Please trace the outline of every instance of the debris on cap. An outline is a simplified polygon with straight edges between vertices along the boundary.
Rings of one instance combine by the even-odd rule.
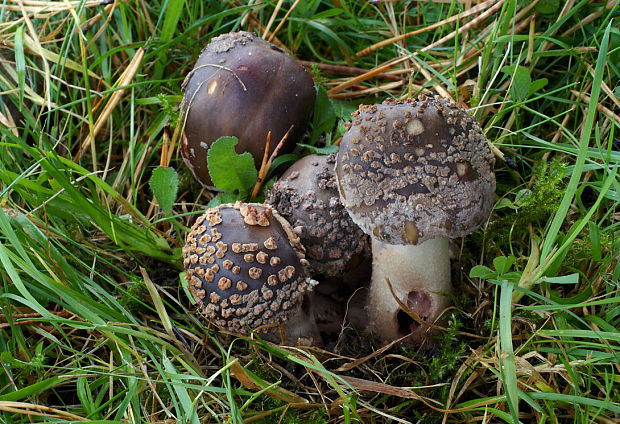
[[[369,259],[370,253],[368,236],[354,223],[340,201],[334,172],[335,154],[326,156],[314,155],[306,156],[293,164],[272,187],[267,193],[266,202],[272,205],[290,223],[306,249],[306,259],[308,259],[311,273],[332,277],[342,276],[351,260],[360,255]]]
[[[288,223],[273,209],[265,205],[237,203],[225,204],[208,210],[197,219],[186,239],[183,251],[184,265],[189,288],[204,314],[218,326],[235,333],[248,334],[248,326],[253,329],[275,323],[282,323],[300,308],[304,295],[318,283],[307,276],[307,262],[304,258],[304,248]]]
[[[367,233],[384,242],[395,244],[417,244],[436,237],[461,237],[474,231],[487,219],[493,204],[495,181],[493,170],[495,159],[479,126],[463,107],[444,98],[422,95],[418,98],[399,101],[390,99],[378,105],[361,105],[353,115],[354,120],[342,140],[335,170],[342,201],[354,221]]]

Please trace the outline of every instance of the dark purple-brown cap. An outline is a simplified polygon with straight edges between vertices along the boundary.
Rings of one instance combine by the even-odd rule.
[[[186,239],[183,254],[187,280],[191,292],[201,307],[203,313],[218,326],[235,333],[246,334],[249,327],[253,329],[273,323],[282,323],[300,308],[304,294],[318,283],[308,277],[304,249],[291,227],[275,210],[265,205],[237,203],[225,204],[208,210],[197,219]]]
[[[381,241],[392,244],[418,244],[435,237],[461,237],[474,231],[486,220],[492,207],[495,188],[495,179],[493,171],[494,157],[480,128],[473,117],[461,106],[444,98],[422,95],[416,99],[402,101],[388,100],[378,105],[362,105],[353,114],[354,120],[342,140],[336,166],[336,173],[341,199],[355,222],[365,231]]]
[[[279,48],[249,32],[233,32],[214,37],[202,52],[195,65],[183,84],[185,117],[184,131],[181,143],[181,152],[186,164],[201,183],[206,185],[211,184],[207,166],[207,151],[209,146],[221,136],[234,136],[238,138],[237,153],[248,152],[252,154],[258,167],[262,159],[267,135],[271,131],[270,154],[292,125],[293,129],[281,151],[291,150],[303,135],[313,109],[316,94],[311,74],[292,57]]]
[[[306,257],[309,261],[312,274],[321,274],[328,277],[342,276],[353,259],[360,259],[370,256],[368,237],[352,220],[340,201],[334,172],[335,155],[313,155],[306,156],[293,164],[272,187],[267,193],[266,202],[272,205],[290,223],[306,249]]]

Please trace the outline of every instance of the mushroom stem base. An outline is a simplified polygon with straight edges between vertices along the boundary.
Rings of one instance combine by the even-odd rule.
[[[282,335],[277,327],[272,328],[266,333],[260,335],[265,339],[275,343],[283,343],[290,346],[321,346],[323,342],[315,317],[315,293],[305,293],[302,304],[297,311],[289,315],[285,321],[280,324],[284,333],[285,341],[282,340]]]
[[[418,342],[424,339],[430,328],[417,322],[405,311],[400,307],[391,292],[387,282],[388,279],[395,294],[401,302],[414,312],[425,322],[433,323],[450,302],[446,295],[452,292],[450,278],[449,241],[445,238],[437,238],[426,241],[419,245],[391,245],[372,239],[373,267],[371,286],[368,299],[369,331],[387,341],[397,339],[411,333],[410,342]]]

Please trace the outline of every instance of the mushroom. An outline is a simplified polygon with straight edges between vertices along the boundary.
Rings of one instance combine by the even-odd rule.
[[[426,322],[434,322],[449,303],[447,296],[451,291],[448,238],[461,237],[478,229],[487,218],[492,207],[495,187],[494,160],[486,139],[474,118],[467,114],[464,108],[443,98],[422,95],[415,100],[409,99],[404,101],[388,100],[373,106],[362,105],[353,113],[354,119],[342,140],[335,170],[342,201],[352,218],[372,239],[373,269],[368,301],[369,329],[386,340],[393,340],[411,333],[410,341],[421,341],[428,327],[418,325],[394,298],[387,284],[388,279],[397,298]]]
[[[283,152],[292,149],[304,133],[314,106],[316,93],[311,75],[293,58],[276,46],[248,32],[233,32],[214,37],[202,52],[194,67],[183,83],[185,124],[181,145],[182,156],[195,177],[204,185],[211,184],[207,166],[207,150],[212,143],[222,136],[234,136],[239,139],[238,152],[251,152],[258,167],[263,156],[267,134],[271,131],[270,155],[289,129],[293,128],[282,148]]]
[[[225,204],[209,209],[197,219],[187,237],[183,251],[184,265],[190,290],[205,316],[217,326],[236,334],[248,334],[249,329],[265,334],[268,338],[277,340],[276,324],[282,324],[288,340],[299,341],[305,344],[320,342],[320,336],[311,315],[308,294],[318,282],[309,278],[303,247],[288,222],[268,205],[238,203]]]
[[[267,193],[266,202],[272,205],[290,223],[306,249],[306,258],[309,262],[312,275],[322,275],[328,277],[342,277],[345,273],[354,271],[370,257],[370,245],[368,237],[351,219],[340,201],[334,171],[335,155],[321,156],[315,154],[304,157],[293,164],[280,178]]]

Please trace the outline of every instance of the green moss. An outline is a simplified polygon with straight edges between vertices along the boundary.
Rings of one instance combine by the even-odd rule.
[[[172,127],[176,127],[179,122],[179,111],[175,104],[170,100],[170,96],[161,93],[157,95],[157,99],[159,100],[162,110],[169,119],[169,122]]]
[[[120,291],[119,296],[119,302],[124,308],[133,313],[146,310],[144,304],[141,300],[143,297],[143,293],[148,291],[144,283],[138,280],[138,281],[129,284],[126,290],[118,289]]]
[[[406,356],[412,359],[419,365],[413,372],[396,374],[392,374],[388,383],[395,386],[422,386],[438,384],[437,387],[424,389],[424,396],[443,402],[447,400],[451,386],[449,382],[454,380],[454,376],[461,366],[466,348],[466,343],[457,336],[462,327],[462,323],[452,314],[447,330],[438,335],[432,347],[425,351],[419,351],[419,346],[407,346],[402,348]],[[401,404],[398,408],[406,408],[417,420],[428,424],[435,423],[441,423],[443,419],[442,413],[424,408],[420,409],[416,401],[409,404]],[[470,371],[466,371],[461,381],[465,380]]]
[[[534,219],[544,219],[552,212],[556,210],[563,195],[565,190],[566,164],[555,157],[549,164],[547,161],[542,161],[535,167],[533,185],[530,195],[524,197],[523,201],[524,209],[522,213]]]
[[[460,365],[460,357],[465,351],[465,343],[457,339],[456,335],[460,329],[461,325],[453,314],[448,330],[443,335],[439,344],[439,349],[436,355],[433,356],[428,365],[429,374],[432,381],[443,381],[445,376],[450,375],[456,372]]]
[[[531,188],[520,189],[515,194],[509,193],[497,203],[495,215],[486,234],[491,236],[500,249],[509,248],[510,241],[529,240],[528,229],[530,224],[536,227],[545,227],[545,222],[558,207],[564,193],[566,185],[566,164],[559,159],[555,158],[549,162],[544,160],[539,162],[534,169]]]
[[[457,371],[460,365],[461,356],[465,351],[465,343],[457,338],[458,333],[463,326],[459,319],[453,314],[448,325],[447,330],[438,335],[431,351],[423,352],[418,352],[418,346],[411,346],[403,347],[406,355],[422,365],[425,372],[420,371],[410,374],[409,378],[413,378],[413,385],[422,385],[429,384],[427,380],[427,375],[430,381],[430,384],[445,381],[451,379],[446,377],[453,374]],[[449,389],[446,385],[446,393],[441,393],[442,400]]]

